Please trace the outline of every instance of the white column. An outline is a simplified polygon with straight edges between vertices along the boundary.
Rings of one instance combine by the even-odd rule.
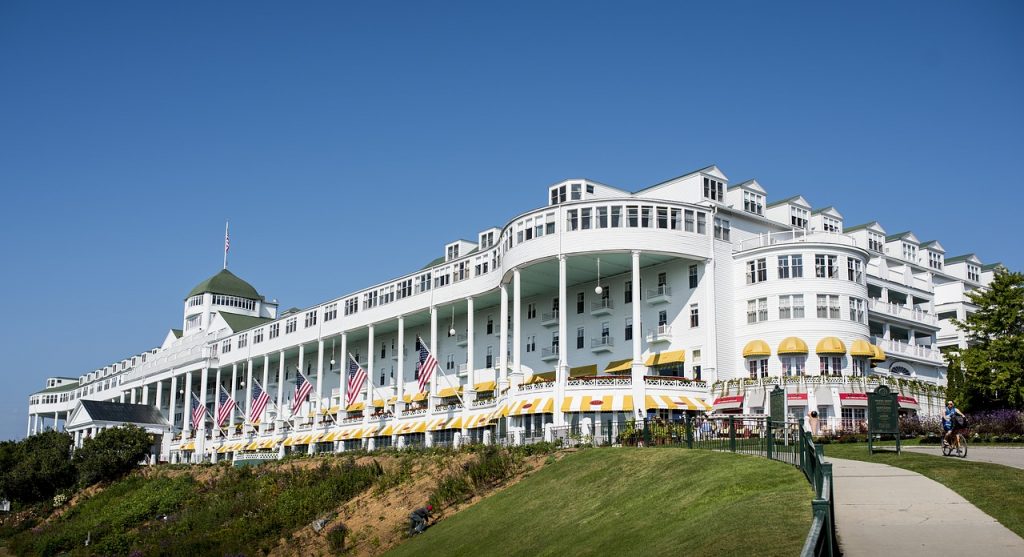
[[[237,373],[237,363],[232,365],[231,388],[229,391],[232,400],[236,402],[236,389],[238,384]],[[235,413],[237,409],[237,403],[236,406],[232,411],[228,421],[229,426],[229,435],[235,432],[231,429],[234,425]],[[248,366],[251,368],[252,359],[248,360],[248,361]]]
[[[285,350],[280,350],[279,355],[277,400],[276,404],[278,419],[284,419],[283,413],[284,398],[283,400],[284,390],[285,360]],[[264,369],[264,388],[267,388],[268,372]]]
[[[513,270],[513,341],[513,362],[512,369],[521,379],[521,287],[520,270],[517,268]],[[564,339],[560,339],[560,343],[564,341]],[[564,299],[561,303],[564,303]]]
[[[316,402],[312,405],[318,415],[320,414],[321,406],[321,401],[323,397],[323,381],[324,349],[325,345],[324,341],[320,338],[318,345],[317,370]]]
[[[430,352],[438,362],[438,367],[440,367],[439,356],[437,349],[437,308],[433,306],[430,309]],[[440,370],[439,369],[432,374],[429,387],[430,393],[428,397],[428,408],[431,413],[434,409],[434,399],[433,395],[437,393],[436,384]]]
[[[31,436],[33,433],[32,429],[33,421],[33,414],[29,414],[27,427],[26,436]]]
[[[137,403],[136,388],[132,387],[130,391],[130,395],[129,399],[131,404],[135,404]]]
[[[646,417],[645,409],[644,366],[641,358],[642,354],[641,339],[641,296],[640,251],[632,251],[632,271],[631,275],[632,285],[631,307],[632,313],[632,388],[635,407],[639,417]]]
[[[214,409],[212,418],[214,431],[219,433],[219,428],[217,422],[217,416],[219,415],[220,401],[220,390],[222,383],[222,372],[219,366],[216,371],[215,386],[213,393]]]
[[[569,303],[567,292],[567,284],[566,255],[558,255],[559,281],[558,287],[559,303],[558,321],[559,333],[559,340],[558,363],[556,369],[555,394],[553,422],[556,426],[564,426],[564,414],[561,409],[566,384],[568,379],[569,369],[567,356],[569,342],[567,320],[567,310]]]
[[[191,403],[192,373],[190,371],[186,373],[185,380],[185,389],[183,400],[183,431],[186,435],[192,430],[191,423]]]
[[[500,322],[499,345],[499,369],[497,390],[496,394],[499,398],[501,394],[507,388],[508,376],[508,332],[507,328],[508,316],[508,291],[506,285],[502,284],[499,286],[500,292],[500,309],[499,316]]]
[[[174,434],[176,402],[177,394],[177,377],[172,369],[172,373],[170,385],[169,401],[168,420],[171,425],[171,433]]]
[[[156,383],[155,400],[155,405],[158,410],[162,410],[162,399],[163,391],[162,387],[163,381],[161,380]]]
[[[207,401],[208,385],[208,375],[209,369],[205,367],[201,370],[199,402],[205,407]],[[207,429],[206,424],[207,421],[204,417],[202,423],[198,424],[198,428],[202,436],[205,437],[205,433]]]
[[[144,406],[149,404],[149,385],[143,384],[141,388],[142,393],[141,398],[141,402]]]
[[[297,373],[301,371],[304,374],[306,374],[306,371],[304,367],[304,344],[300,343],[298,347],[299,351],[298,356],[297,369]]]
[[[396,404],[396,409],[404,409],[404,388],[405,376],[404,367],[405,363],[404,358],[405,345],[404,330],[404,316],[398,316],[397,344],[397,369],[396,373],[397,389],[396,393],[398,401]],[[396,411],[395,415],[400,417],[401,413]]]
[[[475,344],[474,339],[475,335],[474,330],[474,301],[472,297],[466,298],[467,308],[467,372],[468,388],[473,389],[476,383],[474,367],[474,353]],[[468,404],[465,406],[468,408]]]
[[[119,401],[122,404],[126,402],[126,398],[125,391],[122,390],[120,394]]]
[[[347,372],[350,361],[349,355],[347,349],[347,332],[343,332],[341,335],[341,353],[342,351],[340,370],[340,393],[341,391],[340,405],[347,405],[348,387],[348,379]]]
[[[366,385],[364,417],[365,422],[369,422],[370,409],[373,402],[374,382],[374,336],[375,332],[374,325],[370,324],[368,327],[368,338],[367,343],[368,347],[367,362],[367,366],[366,370],[368,375]]]

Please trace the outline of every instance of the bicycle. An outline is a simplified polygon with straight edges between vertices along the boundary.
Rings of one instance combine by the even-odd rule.
[[[952,437],[953,439],[953,443],[943,443],[942,452],[944,456],[949,456],[954,455],[963,458],[967,457],[968,447],[966,437],[961,432],[957,431]]]

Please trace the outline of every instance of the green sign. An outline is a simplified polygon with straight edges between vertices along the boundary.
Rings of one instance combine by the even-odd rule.
[[[770,393],[770,407],[769,412],[771,422],[784,422],[786,417],[785,404],[786,398],[785,391],[777,385]]]
[[[899,420],[897,395],[884,385],[876,388],[874,392],[868,393],[868,407],[867,411],[868,425],[868,441],[869,451],[873,451],[873,441],[876,436],[887,435],[895,435],[897,452],[900,453]]]

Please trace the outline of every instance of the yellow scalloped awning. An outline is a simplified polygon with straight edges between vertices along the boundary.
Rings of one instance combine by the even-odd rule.
[[[815,352],[818,354],[845,354],[847,350],[845,345],[839,338],[830,336],[822,339],[817,343]]]
[[[760,340],[752,340],[746,344],[743,350],[742,357],[754,357],[771,356],[771,349],[767,342]]]
[[[375,408],[381,408],[385,406],[385,400],[383,399],[374,399],[372,403]]]
[[[357,402],[348,406],[346,409],[349,412],[356,412],[363,411],[366,405],[362,402]]]
[[[656,353],[649,356],[645,362],[645,365],[649,367],[653,366],[673,364],[683,363],[685,360],[685,350],[680,350],[676,351],[669,351]]]
[[[571,378],[589,376],[597,376],[597,365],[585,365],[581,366],[571,367],[569,371],[569,377]]]
[[[631,372],[632,365],[632,361],[631,357],[626,359],[613,361],[608,364],[604,370],[607,373],[619,374],[622,373],[627,373]]]
[[[551,382],[555,380],[556,376],[556,371],[549,371],[551,372],[536,373],[530,376],[528,380],[527,379],[527,384],[532,384],[546,382]]]
[[[393,405],[398,401],[398,397],[396,396],[392,396],[387,399],[387,405]]]
[[[876,345],[872,345],[873,350],[874,354],[871,359],[879,362],[885,361],[887,357],[883,349],[882,349]]]
[[[426,400],[427,397],[429,393],[427,392],[420,392],[412,395],[411,400],[413,402],[418,402]]]
[[[438,392],[437,396],[441,398],[454,397],[461,393],[464,387],[460,386],[458,388],[448,387],[442,389]]]
[[[850,355],[857,357],[872,357],[875,355],[874,346],[865,340],[859,339],[853,341],[850,348]]]
[[[781,341],[776,352],[780,355],[793,354],[807,354],[809,351],[807,344],[801,339],[797,337],[787,337]]]
[[[496,387],[496,381],[486,381],[484,382],[480,382],[475,384],[474,389],[478,392],[483,392],[494,391]]]

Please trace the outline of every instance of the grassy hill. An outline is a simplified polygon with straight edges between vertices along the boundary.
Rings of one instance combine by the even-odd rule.
[[[586,555],[798,555],[810,525],[812,491],[800,472],[791,466],[748,456],[679,449],[653,449],[637,450],[609,448],[581,451],[548,465],[527,479],[440,523],[389,552],[388,556],[457,555],[487,556]]]

